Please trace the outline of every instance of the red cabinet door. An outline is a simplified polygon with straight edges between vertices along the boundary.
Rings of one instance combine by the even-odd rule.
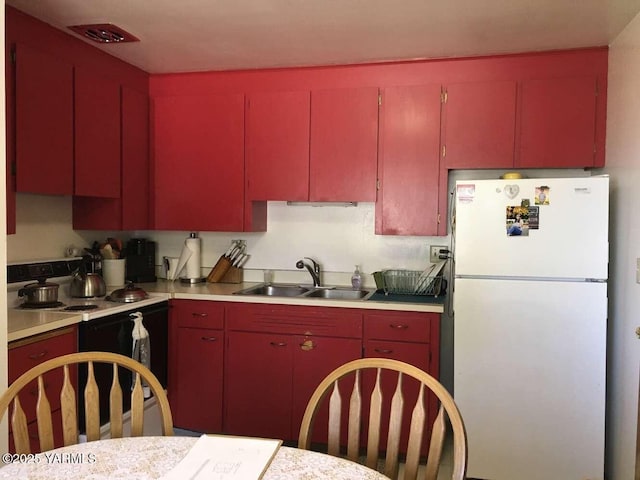
[[[123,167],[122,176],[122,195],[121,199],[122,225],[122,230],[148,230],[150,225],[150,184],[149,180],[150,172],[149,149],[149,100],[146,94],[125,86],[122,86],[122,163]]]
[[[160,97],[155,99],[153,108],[154,136],[154,228],[162,230],[243,231],[244,195],[244,98],[242,94],[183,97]]]
[[[394,87],[382,89],[382,101],[380,113],[379,178],[381,184],[376,205],[376,233],[394,235],[421,235],[430,236],[438,234],[438,192],[441,89],[440,85],[429,85]]]
[[[309,201],[353,201],[374,202],[376,198],[378,111],[378,88],[354,88],[311,91],[311,117],[310,150]]]
[[[28,46],[19,43],[16,47],[15,115],[16,167],[17,191],[44,194],[72,195],[73,189],[73,66],[57,58]]]
[[[269,92],[253,93],[247,96],[246,167],[247,201],[269,200],[290,201],[306,201],[309,197],[309,152],[310,118],[310,94],[307,90],[295,92]]]
[[[514,153],[517,85],[515,81],[505,81],[503,82],[488,82],[449,84],[446,88],[446,101],[443,108],[442,153],[445,165],[449,169],[498,168],[512,168],[514,163]]]
[[[225,433],[273,438],[290,439],[291,433],[292,379],[292,354],[295,340],[295,336],[276,334],[240,332],[227,332],[227,343],[225,377],[225,406],[224,427]]]
[[[120,85],[115,81],[98,74],[86,67],[75,67],[75,163],[74,167],[75,177],[74,194],[80,196],[119,198],[121,193],[121,140],[120,117]]]
[[[172,383],[172,409],[175,427],[210,433],[222,431],[223,371],[223,362],[224,334],[223,330],[215,330],[200,328],[178,328],[175,365],[176,369]]]
[[[520,113],[520,137],[519,156],[516,160],[516,166],[523,168],[565,168],[594,166],[595,153],[597,82],[595,77],[576,77],[549,79],[530,80],[522,82],[522,105]]]
[[[123,85],[121,103],[122,125],[122,157],[121,162],[122,166],[121,183],[122,189],[120,198],[107,198],[80,196],[73,196],[73,229],[96,230],[148,230],[150,225],[149,186],[149,177],[150,173],[148,135],[149,125],[148,96]]]
[[[318,385],[331,371],[343,364],[362,357],[362,343],[360,338],[344,338],[310,337],[297,337],[296,342],[293,347],[293,393],[292,426],[291,439],[297,439],[301,423],[308,401]],[[328,397],[315,418],[312,442],[327,443],[328,410]],[[346,446],[348,424],[347,420],[348,388],[349,379],[345,379],[345,392],[343,396],[344,401],[343,422],[341,426],[341,436]]]

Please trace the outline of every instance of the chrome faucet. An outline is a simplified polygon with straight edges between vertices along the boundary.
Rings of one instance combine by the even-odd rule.
[[[321,287],[320,272],[320,265],[313,259],[308,257],[304,257],[304,259],[300,260],[295,264],[298,269],[307,268],[307,269],[312,277],[314,287]],[[312,265],[305,261],[306,260],[311,261]]]

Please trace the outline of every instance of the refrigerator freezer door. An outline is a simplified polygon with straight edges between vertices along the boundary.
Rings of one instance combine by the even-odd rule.
[[[455,237],[455,275],[475,275],[606,279],[608,271],[608,241],[609,179],[605,176],[598,177],[541,179],[457,181]],[[538,205],[538,229],[528,229],[527,236],[507,236],[507,206],[520,206],[523,200],[528,200],[531,206],[535,207],[536,187],[548,186],[547,196],[548,204]]]
[[[457,279],[454,300],[455,322],[454,345],[454,396],[466,425],[469,444],[468,477],[495,480],[532,480],[603,479],[604,457],[606,334],[607,309],[606,284],[496,280]]]

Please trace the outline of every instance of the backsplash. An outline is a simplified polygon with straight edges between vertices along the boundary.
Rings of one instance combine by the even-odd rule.
[[[275,281],[306,281],[308,272],[295,269],[295,262],[305,256],[314,257],[322,266],[326,282],[347,283],[357,263],[364,274],[385,268],[424,269],[428,263],[429,244],[436,242],[443,244],[443,237],[399,237],[374,235],[374,203],[366,203],[351,207],[288,206],[285,202],[268,202],[268,231],[261,233],[224,233],[198,232],[202,240],[202,257],[203,275],[207,275],[221,254],[226,251],[232,239],[245,239],[251,257],[247,263],[245,279],[261,281],[263,269],[275,270]],[[67,246],[86,247],[96,240],[103,241],[108,236],[116,236],[124,241],[133,236],[158,241],[157,262],[159,266],[162,256],[179,256],[185,239],[190,232],[161,232],[155,231],[121,232],[76,231],[72,230],[71,197],[17,194],[17,233],[8,237],[8,262],[30,259],[41,259],[63,257]]]

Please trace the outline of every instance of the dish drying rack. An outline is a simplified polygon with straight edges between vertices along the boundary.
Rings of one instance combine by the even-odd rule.
[[[443,267],[445,262],[441,262],[427,267],[424,271],[420,271],[397,269],[384,270],[376,275],[374,275],[378,288],[382,288],[385,294],[400,294],[426,296],[437,296],[444,292],[446,283],[442,275]]]

